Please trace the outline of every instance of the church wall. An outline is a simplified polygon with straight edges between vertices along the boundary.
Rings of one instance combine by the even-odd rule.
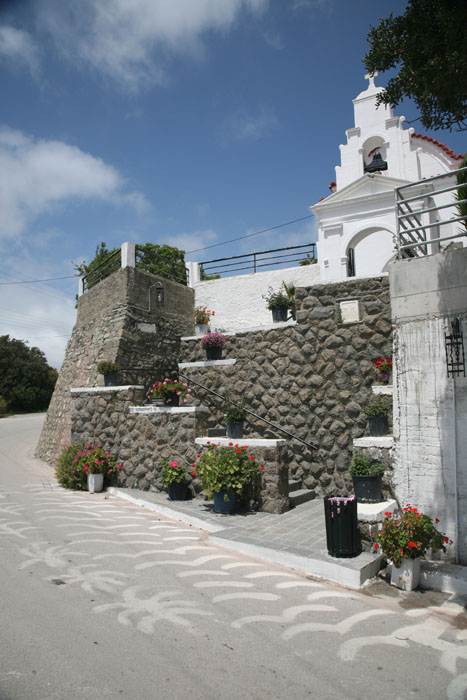
[[[247,274],[198,283],[195,287],[196,306],[206,307],[216,312],[211,324],[211,329],[237,330],[265,325],[269,325],[271,321],[271,311],[267,308],[266,303],[262,296],[267,294],[269,286],[278,291],[284,280],[288,285],[293,284],[297,287],[318,284],[320,280],[320,273],[318,264],[313,264],[251,274]]]
[[[452,318],[460,318],[464,331],[467,327],[467,250],[463,249],[414,260],[396,262],[390,266],[391,298],[394,327],[394,361],[395,365],[394,412],[395,458],[393,481],[396,495],[402,504],[409,502],[433,517],[438,517],[442,528],[455,543],[446,557],[453,560],[458,547],[460,563],[467,564],[467,379],[463,377],[448,378],[446,364],[445,333],[449,333]]]

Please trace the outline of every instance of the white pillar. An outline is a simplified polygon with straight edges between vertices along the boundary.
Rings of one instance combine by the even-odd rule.
[[[84,292],[84,281],[81,277],[79,280],[78,287],[78,296],[80,297]]]
[[[200,278],[200,267],[199,263],[195,262],[185,262],[188,274],[188,287],[194,288],[197,283],[201,281]]]
[[[130,267],[136,267],[136,244],[128,242],[124,242],[121,247],[121,268]]]

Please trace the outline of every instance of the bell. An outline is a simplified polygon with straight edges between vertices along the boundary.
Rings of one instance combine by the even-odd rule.
[[[384,161],[380,153],[374,153],[372,161],[369,165],[365,164],[364,168],[364,172],[370,172],[368,173],[380,171],[387,170],[388,167],[387,162]]]

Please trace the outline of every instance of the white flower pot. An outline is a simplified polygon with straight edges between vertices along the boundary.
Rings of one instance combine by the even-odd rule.
[[[93,493],[102,492],[103,488],[104,476],[103,474],[97,474],[89,473],[87,477],[87,481],[88,489],[89,493]]]
[[[410,591],[418,587],[420,576],[420,557],[414,558],[416,559],[406,558],[402,559],[400,568],[397,568],[391,563],[391,584],[402,590]]]

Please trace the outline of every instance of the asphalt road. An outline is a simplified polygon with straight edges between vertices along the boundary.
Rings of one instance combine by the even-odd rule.
[[[44,416],[34,415],[0,419],[0,700],[81,700],[85,699],[160,700],[240,700],[245,699],[330,700],[378,698],[382,700],[467,699],[467,623],[464,601],[434,592],[403,593],[380,581],[359,592],[318,581],[288,569],[271,565],[207,543],[204,533],[113,497],[64,490],[56,485],[52,469],[32,456]]]

